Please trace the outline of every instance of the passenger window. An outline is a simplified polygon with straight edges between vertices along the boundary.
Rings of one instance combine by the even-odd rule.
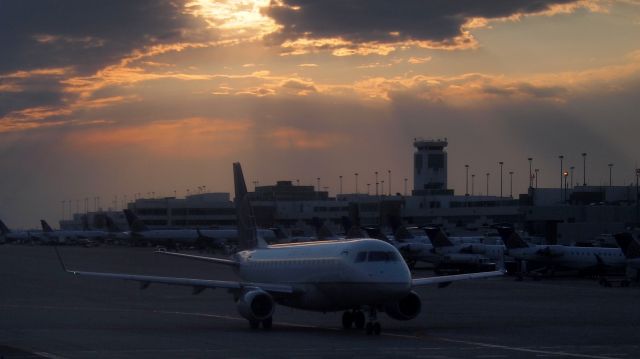
[[[356,257],[355,261],[356,263],[361,262],[367,261],[366,260],[367,256],[367,252],[359,252]]]

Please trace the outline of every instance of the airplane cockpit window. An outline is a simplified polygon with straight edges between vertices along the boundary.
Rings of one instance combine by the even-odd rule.
[[[370,251],[368,257],[368,261],[371,262],[396,261],[400,260],[399,259],[396,253],[389,251]]]
[[[359,252],[356,257],[355,262],[362,262],[366,261],[367,256],[367,252],[362,251],[364,252]]]

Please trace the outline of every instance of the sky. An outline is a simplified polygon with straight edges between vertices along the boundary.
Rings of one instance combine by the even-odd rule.
[[[256,0],[18,1],[0,0],[0,217],[12,228],[36,227],[41,218],[54,223],[87,204],[93,210],[99,196],[101,208],[118,208],[136,196],[182,196],[200,191],[232,191],[231,162],[241,161],[247,181],[267,185],[283,179],[324,187],[333,195],[339,191],[339,176],[343,176],[343,192],[354,192],[355,173],[359,173],[359,189],[374,188],[374,172],[391,173],[392,192],[404,192],[404,177],[412,187],[412,143],[415,138],[448,138],[449,186],[461,195],[465,190],[465,164],[475,176],[475,192],[485,192],[486,173],[490,173],[490,194],[499,194],[499,161],[504,162],[504,194],[509,193],[508,172],[513,172],[513,194],[525,192],[529,182],[529,156],[539,171],[539,187],[559,187],[560,154],[565,168],[575,166],[575,182],[582,182],[582,152],[587,152],[587,183],[597,185],[608,184],[611,162],[614,186],[635,183],[634,168],[638,167],[640,123],[640,0],[432,0],[428,1],[338,0]]]

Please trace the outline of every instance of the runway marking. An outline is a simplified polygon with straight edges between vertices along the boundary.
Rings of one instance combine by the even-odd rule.
[[[619,359],[620,354],[615,354],[616,357],[600,355],[593,355],[573,353],[560,351],[535,349],[502,345],[487,343],[454,339],[443,337],[429,337],[418,335],[412,335],[392,333],[382,333],[383,336],[422,340],[426,339],[430,339],[453,343],[462,344],[479,347],[499,349],[511,351],[539,354],[539,356],[559,356],[583,358],[594,359]],[[21,305],[0,305],[7,307],[26,307],[49,308],[75,310],[121,311],[121,312],[144,311],[149,311],[153,313],[192,316],[207,317],[237,321],[245,321],[246,319],[234,316],[226,315],[204,313],[161,310],[129,309],[105,308],[79,307],[43,306]],[[273,324],[285,326],[312,329],[317,329],[331,331],[341,331],[344,329],[332,327],[325,327],[314,325],[302,324],[278,321]],[[51,356],[47,358],[58,359],[61,357]],[[44,354],[52,355],[47,353]]]
[[[65,359],[65,358],[58,355],[51,354],[46,352],[32,352],[32,354],[40,356],[44,358],[53,359]]]
[[[525,352],[539,354],[547,355],[564,356],[584,358],[597,359],[618,359],[613,357],[583,354],[565,352],[561,351],[551,351],[508,346],[478,342],[469,341],[453,339],[441,337],[432,337],[435,339],[455,343],[463,344],[480,346],[481,347],[501,349],[513,351]]]

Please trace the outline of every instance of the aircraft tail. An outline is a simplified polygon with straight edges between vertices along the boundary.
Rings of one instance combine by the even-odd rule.
[[[620,233],[615,235],[616,242],[617,242],[626,258],[631,259],[640,258],[640,243],[634,239],[631,233],[626,232]]]
[[[88,216],[86,214],[84,215],[83,215],[81,219],[82,219],[82,223],[83,231],[89,231],[90,229]]]
[[[116,224],[110,216],[105,215],[105,221],[108,232],[113,232],[111,233],[117,232],[121,232],[121,230]]]
[[[413,236],[404,225],[399,225],[394,232],[394,236],[396,240],[402,242],[408,239],[414,238],[413,237]]]
[[[525,240],[520,237],[520,236],[513,228],[507,227],[498,227],[497,229],[507,249],[512,249],[523,248],[530,247]]]
[[[144,223],[144,222],[137,217],[132,211],[128,209],[124,209],[123,211],[124,213],[130,228],[132,232],[140,232],[148,230],[148,228]]]
[[[238,248],[240,251],[253,249],[258,247],[258,239],[254,214],[248,197],[248,193],[242,170],[240,163],[233,163],[234,184],[235,190],[235,203],[238,226]]]
[[[444,231],[439,227],[425,227],[424,229],[427,235],[435,248],[442,247],[451,247],[455,245],[448,237]]]
[[[367,227],[363,227],[364,230],[370,238],[372,238],[380,240],[387,242],[389,242],[389,238],[383,233],[379,227],[375,226],[371,226]]]
[[[0,234],[4,235],[7,234],[11,233],[11,231],[5,224],[1,219],[0,221]]]
[[[54,232],[53,231],[53,230],[50,226],[46,221],[42,219],[40,222],[41,222],[41,225],[43,232],[48,233]]]

